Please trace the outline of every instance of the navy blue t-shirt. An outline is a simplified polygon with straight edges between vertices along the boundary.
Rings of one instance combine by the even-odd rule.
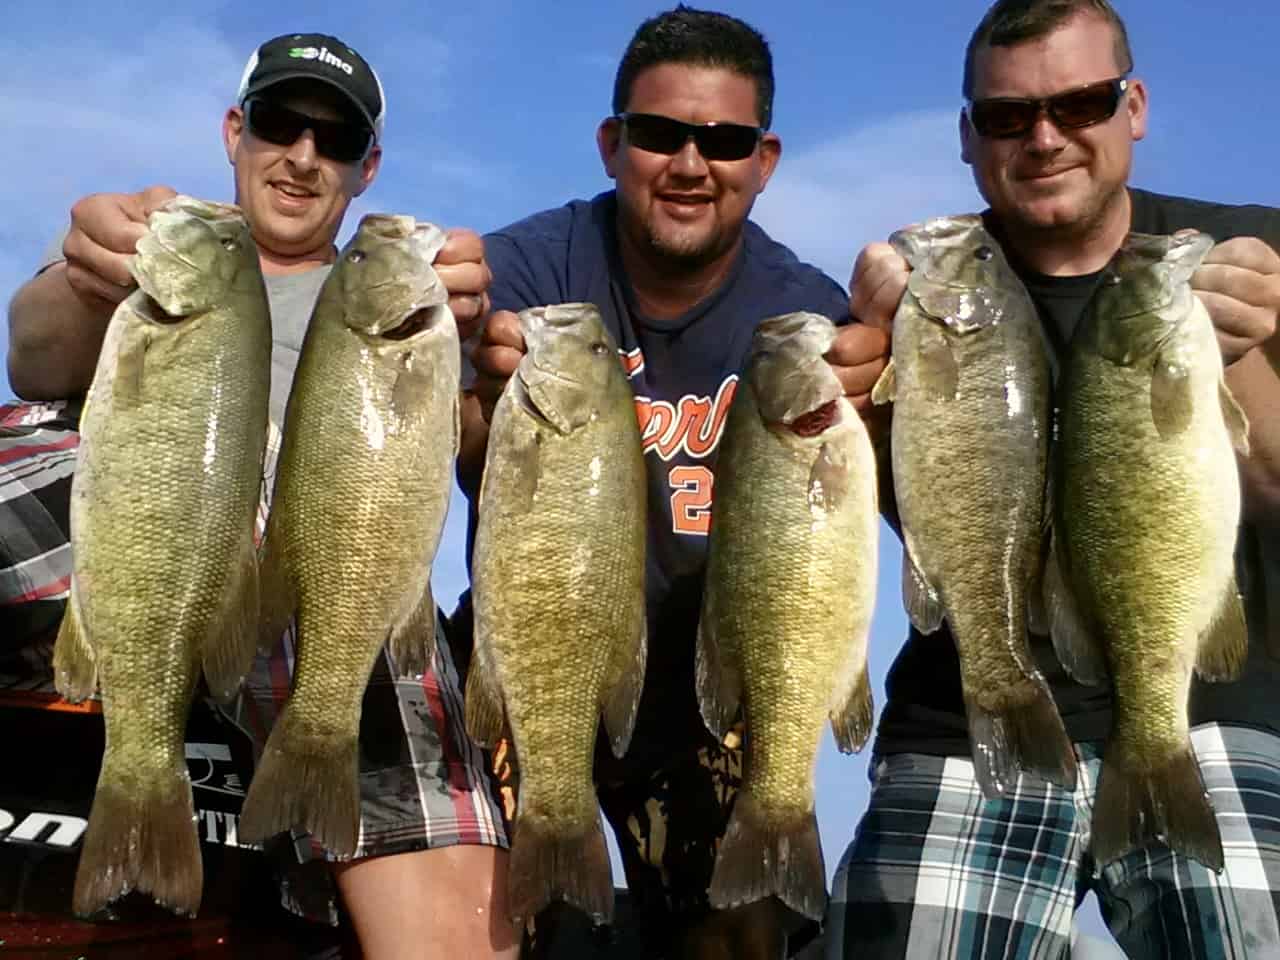
[[[847,294],[833,279],[799,259],[750,220],[744,227],[744,245],[723,286],[675,320],[653,320],[641,315],[620,261],[616,233],[617,199],[612,191],[529,217],[485,236],[486,258],[495,276],[489,292],[494,310],[513,310],[564,302],[595,303],[617,344],[636,398],[648,477],[647,601],[649,646],[646,679],[637,725],[625,766],[600,773],[605,777],[653,770],[667,752],[707,738],[697,707],[694,689],[693,655],[707,545],[715,457],[727,413],[757,324],[767,317],[802,310],[823,314],[842,324],[849,319]]]

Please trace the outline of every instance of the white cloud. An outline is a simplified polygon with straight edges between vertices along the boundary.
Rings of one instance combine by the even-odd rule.
[[[954,111],[932,110],[899,115],[856,129],[818,145],[790,153],[785,149],[777,172],[756,205],[753,216],[770,234],[847,286],[856,253],[868,242],[885,239],[896,228],[931,216],[981,210],[984,205],[973,184],[968,168],[960,160]]]

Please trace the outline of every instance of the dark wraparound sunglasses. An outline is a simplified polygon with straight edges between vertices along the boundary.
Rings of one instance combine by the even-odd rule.
[[[1099,82],[1041,99],[991,98],[969,101],[967,112],[970,122],[979,135],[991,138],[1012,138],[1026,136],[1033,128],[1043,111],[1059,129],[1079,129],[1110,119],[1115,114],[1128,82],[1122,77]]]
[[[763,128],[741,124],[716,122],[694,125],[661,115],[641,113],[622,113],[614,117],[623,125],[629,144],[645,151],[668,155],[677,154],[692,137],[702,158],[711,161],[731,161],[745,159],[752,154],[764,133]]]
[[[245,105],[245,115],[249,129],[257,138],[281,146],[293,145],[307,128],[312,131],[316,152],[329,159],[344,164],[356,163],[364,157],[372,143],[373,133],[368,127],[361,124],[315,118],[266,99],[250,99]]]

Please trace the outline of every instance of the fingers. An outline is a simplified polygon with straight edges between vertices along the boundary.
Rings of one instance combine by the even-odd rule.
[[[463,228],[448,230],[446,242],[437,255],[434,264],[436,272],[449,293],[449,305],[457,323],[460,339],[467,340],[479,330],[489,309],[488,288],[492,280],[492,273],[484,258],[483,240],[475,231]]]
[[[68,283],[81,298],[91,303],[103,303],[113,306],[125,298],[135,285],[128,265],[138,241],[146,231],[146,219],[152,209],[173,193],[169,188],[154,187],[137,194],[93,194],[79,200],[71,209],[71,226],[63,246]]]
[[[1240,236],[1214,246],[1191,279],[1191,285],[1206,307],[1215,326],[1226,362],[1232,362],[1257,345],[1267,341],[1277,333],[1277,318],[1280,313],[1280,254],[1258,238]]]
[[[888,243],[872,243],[863,248],[856,259],[850,283],[850,311],[855,318],[870,326],[890,329],[895,311],[906,288],[910,268],[906,260]]]
[[[887,330],[858,323],[853,323],[840,328],[835,341],[826,356],[841,382],[847,395],[857,403],[864,395],[868,395],[887,364],[890,355],[891,337]]]
[[[472,362],[477,374],[472,390],[479,401],[484,418],[487,422],[491,420],[494,407],[506,383],[515,371],[525,351],[525,344],[521,334],[517,315],[509,311],[495,311],[487,320],[479,343],[472,354]]]
[[[873,405],[870,394],[889,361],[891,347],[891,333],[886,329],[855,322],[839,328],[835,341],[825,357],[832,367],[841,383],[845,394],[864,419],[874,443],[878,441],[887,429],[889,414],[889,407]]]

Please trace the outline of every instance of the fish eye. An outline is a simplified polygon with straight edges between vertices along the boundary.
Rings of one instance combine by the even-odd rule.
[[[236,239],[229,237],[222,239],[221,244],[223,248],[230,252],[234,252],[239,249],[239,244]]]
[[[358,249],[353,249],[348,255],[348,260],[353,263],[359,263],[366,259],[365,251]]]
[[[603,355],[607,353],[608,349],[607,345],[602,342],[597,341],[592,343],[590,347],[591,352],[596,355]]]
[[[983,245],[977,248],[974,253],[975,258],[981,261],[988,261],[992,259],[994,255],[994,252],[989,246]]]

